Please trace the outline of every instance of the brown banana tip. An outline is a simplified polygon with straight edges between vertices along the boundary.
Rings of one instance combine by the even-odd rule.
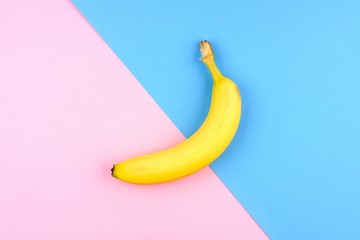
[[[214,55],[210,42],[206,40],[200,42],[200,50],[202,57],[199,59],[203,61],[205,59],[210,56],[213,56]]]

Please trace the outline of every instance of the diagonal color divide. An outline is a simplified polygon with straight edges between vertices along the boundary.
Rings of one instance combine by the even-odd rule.
[[[182,135],[122,63],[68,1],[56,0],[52,1],[39,0],[30,1],[0,3],[0,26],[2,33],[0,40],[0,120],[0,188],[2,192],[0,211],[0,239],[90,239],[197,239],[269,239],[209,168],[179,181],[153,186],[135,186],[113,179],[110,175],[111,166],[115,161],[146,152],[167,147],[185,139]]]
[[[359,146],[360,138],[360,30],[360,1],[347,0],[343,1],[274,1],[254,0],[250,1],[192,0],[173,1],[161,0],[144,1],[122,0],[71,0],[106,42],[136,77],[181,132],[188,137],[198,128],[205,117],[210,103],[211,79],[206,67],[199,61],[198,41],[205,39],[212,41],[219,69],[237,83],[242,95],[243,105],[241,122],[238,132],[229,147],[210,167],[272,239],[280,240],[325,239],[343,239],[360,240],[360,187],[360,150]]]

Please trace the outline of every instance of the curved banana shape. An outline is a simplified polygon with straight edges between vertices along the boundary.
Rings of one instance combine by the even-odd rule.
[[[112,169],[112,176],[127,182],[138,184],[151,184],[165,182],[184,177],[197,171],[207,166],[222,154],[232,140],[237,130],[240,121],[241,113],[241,99],[239,91],[235,83],[221,74],[214,61],[214,55],[209,41],[203,41],[199,44],[202,55],[201,60],[206,64],[212,76],[214,84],[213,83],[212,97],[210,109],[206,119],[200,128],[189,138],[181,143],[163,151],[143,155],[126,160],[115,165]]]

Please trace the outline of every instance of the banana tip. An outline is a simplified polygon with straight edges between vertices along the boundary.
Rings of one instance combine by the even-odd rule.
[[[114,171],[115,167],[115,166],[114,164],[111,170],[111,175],[113,176]]]
[[[209,41],[205,40],[206,41],[201,41],[200,44],[200,50],[202,57],[199,59],[203,61],[204,60],[208,57],[212,56],[214,55],[211,45]]]

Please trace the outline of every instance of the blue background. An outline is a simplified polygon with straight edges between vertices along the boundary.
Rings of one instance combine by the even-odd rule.
[[[211,167],[257,222],[272,239],[360,239],[360,87],[360,1],[234,1],[158,1],[75,0],[74,3],[98,32],[141,83],[187,138],[200,126],[206,115],[210,104],[211,84],[210,76],[205,67],[199,60],[199,41],[206,39],[212,42],[218,65],[224,74],[236,81],[240,88],[243,100],[243,115],[237,135],[228,149]]]

